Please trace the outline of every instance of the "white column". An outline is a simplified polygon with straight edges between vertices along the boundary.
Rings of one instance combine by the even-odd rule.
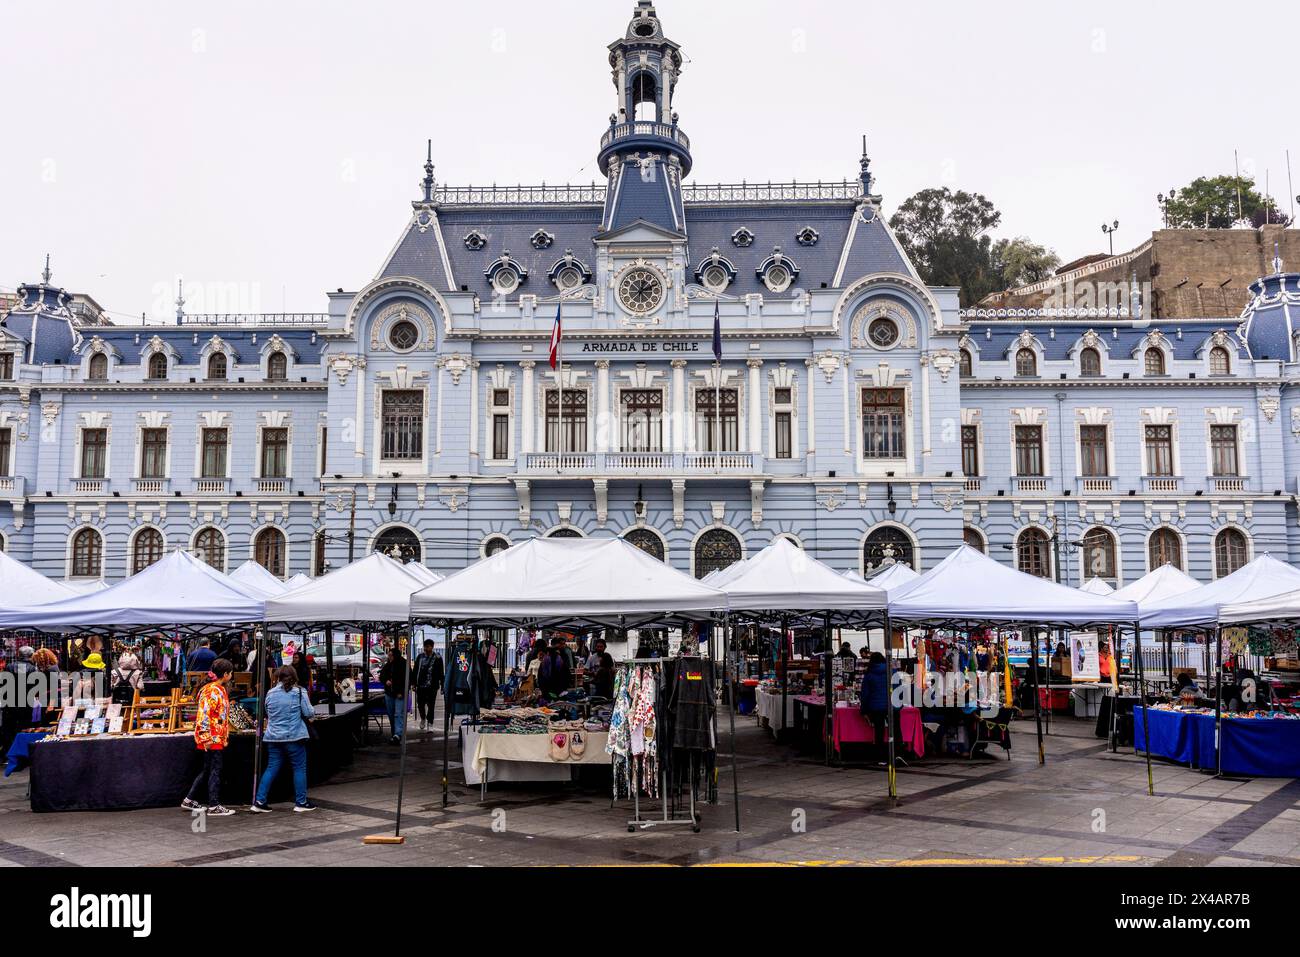
[[[671,446],[673,453],[678,454],[685,452],[685,437],[688,418],[684,372],[687,362],[682,359],[675,359],[671,361],[672,372],[673,406],[671,420]]]
[[[931,439],[930,388],[930,357],[928,353],[922,353],[920,357],[921,370],[922,414],[922,455],[919,467],[922,475],[928,475],[930,458],[932,452]]]
[[[852,445],[853,423],[852,425],[850,394],[852,375],[851,361],[847,355],[840,360],[843,367],[843,380],[842,384],[843,402],[842,418],[844,442],[844,452],[847,456],[853,453]]]
[[[804,361],[807,369],[805,388],[806,421],[807,437],[806,442],[807,472],[813,472],[815,464],[816,444],[815,419],[815,375],[816,367],[813,359],[809,359]]]
[[[357,356],[355,378],[357,392],[356,397],[355,456],[357,460],[358,474],[362,474],[367,470],[364,468],[366,435],[368,431],[365,416],[366,374],[366,358],[362,356]],[[376,409],[376,420],[381,410]]]
[[[595,429],[595,451],[599,453],[609,452],[611,427],[609,411],[609,372],[610,362],[606,359],[598,359],[595,363],[596,368],[595,401],[596,414]]]
[[[478,443],[481,424],[479,420],[479,383],[478,372],[480,364],[478,361],[470,361],[470,409],[469,456],[472,460],[478,456]]]
[[[748,451],[756,454],[761,452],[761,413],[762,405],[760,392],[761,388],[760,370],[763,364],[763,360],[758,358],[749,358],[747,364],[749,369],[748,396]]]
[[[520,441],[521,455],[534,452],[534,369],[536,364],[534,360],[524,360],[520,364],[523,371],[521,388],[522,392],[521,406]]]

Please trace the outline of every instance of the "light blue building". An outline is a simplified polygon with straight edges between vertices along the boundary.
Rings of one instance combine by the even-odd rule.
[[[1003,315],[959,311],[957,290],[925,286],[885,223],[865,154],[857,178],[832,184],[692,184],[690,141],[672,106],[684,59],[646,1],[609,49],[615,108],[597,147],[604,185],[489,188],[442,186],[427,163],[422,191],[390,255],[364,289],[329,294],[327,312],[303,316],[179,316],[175,325],[83,327],[50,277],[27,286],[0,328],[0,543],[17,558],[54,577],[119,579],[176,547],[189,548],[227,571],[253,557],[278,574],[317,573],[377,548],[396,550],[445,572],[533,535],[622,536],[696,576],[752,553],[783,534],[838,568],[863,572],[895,559],[926,569],[964,539],[1005,561],[1077,584],[1094,574],[1121,585],[1170,560],[1205,581],[1265,551],[1298,558],[1295,505],[1300,404],[1286,387],[1299,372],[1291,316],[1300,314],[1300,275],[1279,273],[1261,280],[1245,316],[1146,323],[1137,306]],[[563,317],[560,374],[549,362],[556,311]],[[721,326],[722,360],[713,361],[714,315]]]

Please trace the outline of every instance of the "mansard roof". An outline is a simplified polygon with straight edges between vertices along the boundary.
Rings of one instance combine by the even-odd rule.
[[[150,325],[132,327],[118,326],[98,327],[94,333],[107,345],[117,350],[124,362],[137,362],[151,339],[156,335],[175,351],[179,363],[187,365],[198,365],[205,349],[216,334],[240,357],[238,361],[245,364],[256,363],[266,342],[273,336],[279,336],[299,364],[319,363],[324,343],[310,329],[221,327],[190,325],[172,326]]]
[[[1219,329],[1231,334],[1231,346],[1241,346],[1235,332],[1239,320],[1235,318],[1164,321],[1153,323],[1136,322],[1125,315],[1121,318],[1105,317],[1074,319],[1052,319],[975,321],[969,324],[968,335],[984,359],[996,361],[1013,351],[1020,336],[1027,329],[1042,346],[1044,360],[1064,361],[1072,358],[1071,353],[1082,335],[1091,329],[1100,336],[1111,358],[1126,359],[1155,331],[1162,334],[1174,360],[1198,361],[1207,339]]]

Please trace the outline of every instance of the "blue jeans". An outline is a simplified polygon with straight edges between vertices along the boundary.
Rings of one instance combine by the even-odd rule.
[[[269,751],[268,766],[260,781],[256,797],[257,803],[266,803],[271,787],[287,761],[292,767],[295,796],[295,803],[301,806],[307,804],[307,771],[306,746],[304,741],[292,741],[290,742],[264,742]]]
[[[401,737],[403,733],[406,709],[405,697],[386,694],[385,699],[386,712],[390,723],[391,733],[394,737]]]

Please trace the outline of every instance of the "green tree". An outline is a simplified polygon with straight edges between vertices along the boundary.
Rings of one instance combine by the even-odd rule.
[[[994,243],[991,253],[994,270],[1001,278],[1002,288],[1010,289],[1049,278],[1061,264],[1060,257],[1052,250],[1042,245],[1034,243],[1026,237],[1017,237],[1012,239],[1000,239]]]
[[[1289,219],[1279,212],[1272,199],[1267,199],[1256,190],[1254,179],[1243,176],[1220,175],[1212,177],[1198,177],[1186,186],[1176,191],[1174,198],[1167,201],[1165,210],[1170,228],[1202,228],[1225,229],[1244,219],[1257,227],[1266,221],[1285,224]]]
[[[908,198],[890,219],[890,225],[924,281],[929,284],[959,287],[961,306],[970,306],[991,293],[1048,276],[1060,262],[1054,252],[1023,237],[994,241],[988,233],[1001,222],[1001,215],[985,195],[930,187]]]

